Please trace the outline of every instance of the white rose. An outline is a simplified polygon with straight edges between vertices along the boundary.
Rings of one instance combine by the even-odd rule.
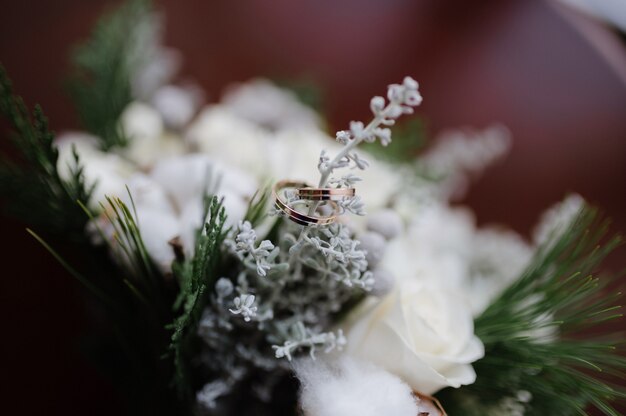
[[[174,129],[181,129],[189,123],[195,114],[203,97],[203,93],[199,88],[191,86],[184,87],[171,85],[167,85],[158,89],[154,94],[151,101],[152,105],[158,110],[166,125]]]
[[[511,231],[495,228],[476,229],[472,212],[461,208],[451,208],[445,204],[433,203],[416,212],[415,217],[404,232],[390,241],[381,265],[392,273],[397,280],[408,279],[431,280],[451,289],[464,293],[474,316],[478,316],[491,302],[497,296],[517,278],[528,264],[532,255],[532,249],[520,236]]]
[[[166,212],[160,209],[141,205],[137,207],[137,220],[139,229],[146,249],[150,257],[163,273],[168,273],[171,269],[171,265],[174,260],[175,256],[173,248],[169,244],[170,240],[180,235],[181,229],[179,220],[175,215]]]
[[[198,154],[188,155],[161,160],[150,173],[151,178],[160,184],[171,198],[180,213],[191,200],[200,200],[207,186],[212,191],[216,191],[219,197],[227,192],[237,195],[244,199],[251,197],[258,188],[258,184],[252,177],[241,170],[223,163],[214,161],[206,155]],[[211,189],[216,183],[220,185],[217,190]]]
[[[411,222],[403,234],[390,241],[381,265],[392,273],[397,280],[413,279],[438,281],[446,286],[455,289],[462,288],[469,279],[469,257],[471,252],[475,230],[473,217],[469,211],[461,209],[452,209],[445,205],[434,204],[427,206],[423,206],[415,211]]]
[[[200,151],[225,164],[239,168],[260,178],[267,175],[269,144],[270,137],[264,130],[250,122],[238,117],[219,106],[211,106],[204,109],[197,117],[188,130],[186,135],[191,144]]]
[[[146,104],[137,102],[133,102],[127,106],[120,118],[120,123],[123,130],[129,138],[129,142],[127,147],[121,150],[126,157],[138,165],[142,168],[146,169],[151,167],[162,158],[169,156],[181,155],[186,151],[184,141],[181,137],[167,133],[164,129],[164,123],[160,115],[157,110]]]
[[[79,156],[85,181],[88,186],[95,185],[90,202],[91,209],[99,209],[99,203],[105,201],[105,196],[113,196],[122,197],[127,194],[126,183],[129,178],[137,169],[118,155],[100,151],[97,147],[97,138],[83,133],[70,133],[61,134],[55,142],[59,152],[59,158],[57,164],[61,178],[67,179],[71,178],[71,170],[74,166],[74,159],[72,149],[75,148]]]
[[[316,129],[321,123],[318,114],[312,109],[301,102],[293,91],[279,87],[265,79],[254,79],[245,83],[232,85],[228,88],[221,101],[224,106],[228,107],[230,111],[245,119],[252,121],[259,125],[275,130],[286,129]]]
[[[431,394],[445,387],[456,387],[473,383],[477,377],[470,363],[484,357],[484,348],[481,342],[473,333],[473,318],[464,298],[451,290],[442,288],[432,282],[410,279],[399,282],[395,291],[377,303],[372,301],[353,313],[353,321],[345,328],[348,341],[347,352],[356,357],[369,361],[398,376],[415,390],[424,394]]]

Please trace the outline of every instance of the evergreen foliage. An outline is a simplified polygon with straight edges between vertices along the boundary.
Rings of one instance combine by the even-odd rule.
[[[74,239],[79,239],[82,235],[86,220],[76,201],[88,204],[94,185],[85,183],[82,166],[77,153],[73,153],[74,159],[70,169],[70,178],[63,180],[58,169],[58,151],[54,145],[54,133],[49,129],[48,121],[40,107],[36,106],[31,115],[22,98],[14,94],[11,83],[4,68],[0,64],[0,114],[8,120],[13,130],[10,135],[19,159],[18,163],[11,161],[7,154],[0,155],[0,195],[5,201],[5,206],[11,214],[26,222],[32,227],[57,234],[64,234]]]
[[[193,393],[190,366],[191,353],[187,350],[192,347],[195,330],[205,303],[205,292],[213,288],[218,277],[216,271],[219,264],[221,247],[226,235],[224,228],[226,213],[221,201],[216,197],[205,196],[205,208],[203,218],[207,219],[202,229],[197,233],[196,244],[193,259],[178,259],[173,265],[173,272],[179,283],[180,290],[173,309],[180,312],[169,328],[173,329],[170,347],[174,359],[175,371],[173,382],[180,395],[185,399],[189,399]]]
[[[70,92],[84,128],[100,139],[102,149],[107,150],[113,147],[127,145],[128,139],[119,125],[119,117],[133,98],[132,81],[144,62],[146,51],[141,50],[144,30],[155,30],[156,21],[148,0],[132,0],[125,3],[117,9],[102,17],[97,23],[89,39],[77,47],[72,57],[73,67],[73,75],[69,83]]]
[[[247,211],[244,220],[250,222],[253,227],[257,227],[267,216],[269,206],[269,202],[272,197],[271,187],[267,186],[258,190],[252,197],[249,203]]]
[[[442,403],[461,405],[456,409],[448,409],[451,415],[462,414],[477,415],[498,414],[498,406],[510,406],[512,401],[534,415],[585,415],[587,407],[593,407],[607,415],[619,416],[610,403],[626,398],[624,388],[612,384],[606,377],[623,379],[626,374],[626,360],[618,354],[623,340],[608,338],[606,328],[598,332],[598,325],[622,317],[616,304],[622,294],[606,291],[606,284],[615,280],[610,277],[594,277],[601,262],[620,242],[620,237],[611,238],[602,246],[607,226],[607,222],[599,222],[595,209],[585,208],[568,230],[542,246],[523,275],[497,298],[475,321],[475,331],[485,345],[485,357],[473,365],[478,375],[476,382],[457,391],[449,389],[441,393]],[[520,394],[530,400],[518,400]]]

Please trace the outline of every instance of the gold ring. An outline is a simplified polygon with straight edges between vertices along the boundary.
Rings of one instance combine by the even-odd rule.
[[[303,188],[297,188],[297,196],[301,199],[319,201],[330,201],[339,200],[345,197],[355,197],[355,188],[321,188],[305,187]]]
[[[291,207],[280,198],[279,192],[286,188],[310,188],[310,185],[303,182],[284,180],[277,183],[273,188],[273,196],[275,200],[275,206],[286,214],[290,220],[300,225],[306,226],[315,225],[327,225],[333,223],[336,218],[336,212],[338,211],[338,207],[336,203],[332,201],[329,202],[333,208],[333,214],[328,216],[314,216],[301,213]],[[300,200],[295,202],[301,202],[306,200]]]

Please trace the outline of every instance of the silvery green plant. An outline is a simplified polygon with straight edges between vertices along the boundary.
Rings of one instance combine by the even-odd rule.
[[[303,227],[283,219],[276,224],[275,241],[260,239],[251,222],[244,220],[232,228],[223,245],[228,265],[228,275],[218,279],[200,321],[198,333],[204,342],[204,363],[214,376],[197,395],[198,402],[206,408],[219,407],[220,398],[229,395],[238,384],[261,372],[265,381],[254,388],[260,398],[270,396],[272,385],[268,380],[278,380],[290,370],[289,360],[306,351],[313,357],[317,351],[329,352],[342,347],[347,342],[341,331],[329,331],[336,318],[375,286],[374,272],[369,271],[367,245],[361,245],[351,228],[339,222],[330,225]],[[353,187],[362,179],[353,172],[337,174],[340,169],[365,170],[370,164],[354,150],[360,143],[379,141],[385,147],[392,141],[390,127],[402,114],[410,114],[421,101],[417,82],[407,76],[401,84],[389,85],[386,101],[383,97],[374,97],[370,104],[374,118],[367,124],[354,120],[348,130],[338,132],[335,139],[344,146],[333,158],[322,149],[317,167],[320,174],[319,187]],[[338,215],[349,213],[365,215],[364,204],[359,195],[338,200]],[[315,201],[308,206],[309,213],[328,208]],[[288,204],[297,202],[294,193],[286,193]]]

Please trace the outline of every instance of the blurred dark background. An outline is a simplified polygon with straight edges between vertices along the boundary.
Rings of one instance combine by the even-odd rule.
[[[166,15],[166,45],[179,49],[185,61],[181,73],[199,83],[207,92],[209,101],[217,100],[224,85],[256,76],[313,81],[323,87],[327,112],[332,128],[344,128],[351,119],[367,118],[369,97],[384,91],[387,84],[409,74],[420,82],[424,103],[417,112],[425,118],[431,136],[447,127],[472,126],[482,128],[495,120],[509,126],[514,138],[511,155],[484,175],[464,201],[475,210],[479,223],[504,223],[527,236],[541,212],[570,192],[578,192],[613,218],[615,231],[626,232],[626,43],[622,33],[580,12],[554,1],[502,0],[455,1],[433,0],[300,0],[241,0],[162,0],[156,2]],[[3,239],[0,278],[1,284],[3,404],[21,408],[20,414],[119,414],[121,406],[111,387],[81,355],[80,336],[88,326],[78,286],[24,230],[25,225],[0,216]],[[0,60],[6,67],[18,92],[30,105],[40,102],[56,131],[79,128],[78,121],[62,86],[72,45],[85,37],[101,12],[120,2],[100,0],[0,0]],[[608,268],[624,269],[626,253],[623,248],[609,259]]]

